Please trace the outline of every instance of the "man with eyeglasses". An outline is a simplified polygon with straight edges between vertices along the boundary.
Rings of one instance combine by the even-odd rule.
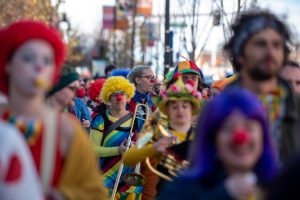
[[[145,104],[149,107],[150,111],[154,111],[154,105],[151,98],[153,91],[154,84],[156,80],[156,78],[151,67],[147,66],[138,66],[134,68],[133,69],[128,76],[129,81],[135,84],[136,90],[134,97],[131,100],[129,104],[129,110],[134,113],[136,104],[139,103]],[[145,110],[141,108],[141,109],[137,111],[139,116],[141,116],[145,115]]]

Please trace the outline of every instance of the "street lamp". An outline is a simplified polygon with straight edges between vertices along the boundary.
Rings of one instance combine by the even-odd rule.
[[[63,36],[65,42],[68,43],[68,33],[69,33],[71,29],[71,25],[68,18],[66,13],[62,13],[62,14],[59,21],[58,22],[58,27],[61,32],[62,32]]]

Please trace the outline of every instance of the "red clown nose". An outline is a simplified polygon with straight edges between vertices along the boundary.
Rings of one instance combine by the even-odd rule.
[[[186,81],[186,84],[190,84],[193,88],[195,84],[195,82],[193,80],[190,79]]]
[[[117,101],[121,101],[123,99],[123,95],[121,94],[117,94],[116,99],[117,97]]]
[[[243,129],[239,129],[235,130],[235,131],[232,136],[232,140],[234,144],[238,145],[242,145],[248,143],[249,139],[249,134],[247,130]]]
[[[83,88],[81,88],[76,91],[76,96],[80,98],[86,97],[85,96],[85,89]]]

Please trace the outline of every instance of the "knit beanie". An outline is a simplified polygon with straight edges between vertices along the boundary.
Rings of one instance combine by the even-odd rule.
[[[48,92],[47,97],[51,96],[55,93],[59,91],[73,82],[77,80],[79,80],[80,76],[79,75],[75,70],[74,68],[70,67],[63,67],[62,70],[60,78],[58,82],[54,85],[52,89]]]

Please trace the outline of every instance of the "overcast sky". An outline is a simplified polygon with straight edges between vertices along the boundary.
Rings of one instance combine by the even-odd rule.
[[[60,9],[61,12],[66,12],[71,22],[72,27],[89,36],[93,38],[97,37],[102,25],[102,6],[107,5],[113,5],[116,0],[66,0],[66,2]],[[300,0],[257,0],[259,5],[264,8],[267,8],[282,16],[284,15],[288,15],[285,20],[289,25],[296,36],[295,39],[300,40],[300,24],[299,26],[300,18]],[[199,42],[199,50],[205,43],[205,49],[211,50],[216,49],[218,45],[222,45],[224,42],[223,31],[222,26],[216,26],[210,32],[209,27],[204,31],[200,41]],[[182,52],[182,47],[181,36],[183,31],[179,29],[174,29],[174,50],[185,56],[188,56]],[[164,14],[164,0],[153,0],[153,14]],[[201,0],[200,13],[209,13],[210,10],[208,5],[217,0]],[[225,5],[225,12],[232,12],[234,3],[238,0],[223,0]],[[176,6],[177,0],[170,0],[171,6],[171,13],[178,13],[179,6]],[[160,51],[159,56],[159,63],[158,67],[163,67],[163,55]],[[200,30],[208,18],[204,17],[200,19],[200,24],[199,28]],[[135,56],[140,57],[139,49],[136,49]],[[161,42],[158,47],[163,50],[163,42]],[[241,0],[244,2],[251,2],[251,0]],[[163,32],[161,34],[163,37]]]
[[[66,11],[69,17],[74,28],[78,28],[81,32],[85,33],[92,34],[96,31],[99,31],[102,23],[102,5],[112,5],[116,1],[114,0],[66,0],[66,4],[61,7],[61,10]],[[259,4],[276,12],[281,14],[286,13],[290,15],[288,19],[290,24],[294,27],[300,20],[300,0],[258,0]],[[164,8],[164,1],[160,0],[153,0],[154,8],[154,12],[158,12],[162,13]],[[225,4],[231,6],[232,0],[224,0]],[[171,0],[171,4],[174,0]],[[202,0],[203,3],[206,0]],[[159,8],[160,10],[156,9]],[[250,0],[247,1],[250,2]]]

